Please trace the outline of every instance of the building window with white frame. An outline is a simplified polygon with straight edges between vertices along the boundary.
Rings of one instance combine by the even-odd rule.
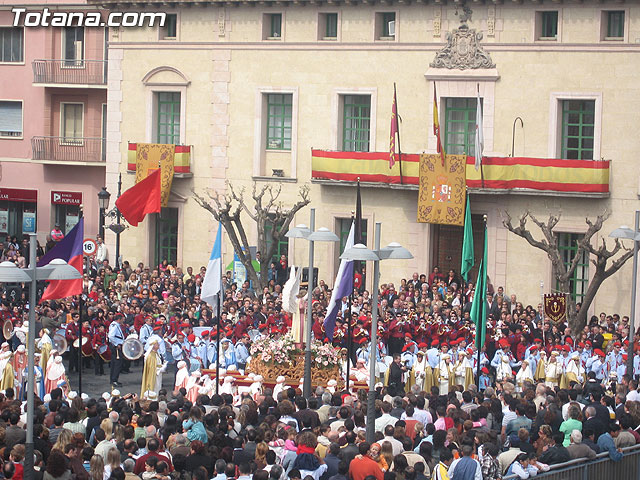
[[[574,99],[568,100],[569,99],[561,100],[562,115],[561,128],[561,158],[571,159],[594,160],[595,123],[595,100]]]
[[[0,27],[0,63],[20,63],[24,62],[24,29],[21,27]]]
[[[536,33],[536,40],[549,41],[556,41],[558,37],[559,11],[555,10],[536,11],[535,25]]]
[[[620,40],[624,39],[625,31],[625,10],[611,10],[609,11],[603,12],[606,17],[606,35],[604,36],[604,40]]]
[[[61,143],[73,145],[81,145],[83,141],[83,115],[84,105],[80,103],[61,103]]]
[[[169,144],[180,145],[181,101],[181,92],[156,92],[156,102],[157,110],[156,117],[157,121],[156,130],[156,141],[161,144]]]
[[[396,40],[396,12],[377,12],[376,15],[376,40],[391,41]]]
[[[355,95],[350,94],[341,96],[342,116],[342,151],[366,152],[370,151],[371,115],[371,95]]]
[[[328,13],[319,13],[319,40],[337,40],[338,34],[338,13],[332,12]]]
[[[283,35],[283,13],[273,13],[269,14],[263,14],[263,40],[273,40],[277,41],[282,39]]]
[[[177,38],[178,15],[174,13],[168,13],[165,18],[165,22],[164,26],[159,26],[160,40],[176,40]]]
[[[23,106],[21,101],[0,101],[0,137],[19,138],[23,136]]]
[[[266,94],[267,108],[267,123],[266,150],[291,150],[292,128],[292,109],[293,95],[289,93],[271,93]]]

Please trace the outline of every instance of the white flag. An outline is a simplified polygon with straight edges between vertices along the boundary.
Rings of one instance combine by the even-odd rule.
[[[217,305],[217,301],[218,295],[222,288],[222,268],[221,245],[221,239],[222,227],[220,224],[219,226],[214,245],[207,267],[205,277],[203,281],[201,295],[201,300],[212,306]]]
[[[477,170],[480,168],[482,161],[484,143],[483,134],[483,117],[481,99],[478,90],[477,97],[476,124],[475,145],[475,169]]]

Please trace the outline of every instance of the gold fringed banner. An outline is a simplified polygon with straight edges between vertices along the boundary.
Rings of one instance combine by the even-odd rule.
[[[168,204],[169,196],[171,189],[172,181],[174,174],[174,145],[138,143],[136,151],[136,183],[141,181],[160,166],[161,170],[161,205],[165,208]]]
[[[417,221],[424,223],[442,224],[463,226],[464,222],[466,183],[466,155],[446,155],[446,160],[443,167],[440,154],[423,154],[420,156],[418,210]]]

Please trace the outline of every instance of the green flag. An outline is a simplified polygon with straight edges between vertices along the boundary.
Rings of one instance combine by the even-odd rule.
[[[468,275],[474,264],[474,248],[473,233],[469,195],[467,193],[466,204],[466,209],[464,225],[464,235],[462,253],[461,275],[466,283],[468,280]]]
[[[476,346],[479,351],[484,344],[486,335],[487,313],[486,299],[485,299],[487,287],[487,278],[486,274],[487,256],[488,249],[487,246],[487,229],[485,221],[484,230],[484,250],[483,257],[480,263],[477,282],[475,288],[471,311],[471,317],[476,327]]]

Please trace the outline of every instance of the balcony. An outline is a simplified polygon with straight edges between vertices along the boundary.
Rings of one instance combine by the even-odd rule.
[[[466,184],[470,192],[482,194],[514,194],[605,198],[609,196],[610,161],[575,160],[507,157],[484,157],[482,171],[474,169],[475,158],[468,156],[466,166]],[[389,152],[351,152],[312,150],[312,182],[327,185],[351,185],[358,179],[367,186],[415,190],[419,189],[419,170],[420,154],[402,154],[402,178],[400,174],[400,167],[397,161],[393,168],[389,170]]]
[[[34,60],[32,63],[34,78],[33,82],[34,86],[50,86],[72,88],[106,88],[107,80],[107,61],[101,60]]]
[[[106,163],[106,139],[102,138],[79,137],[71,138],[44,136],[37,136],[31,138],[32,152],[32,160],[40,163],[77,165],[102,166]]]

